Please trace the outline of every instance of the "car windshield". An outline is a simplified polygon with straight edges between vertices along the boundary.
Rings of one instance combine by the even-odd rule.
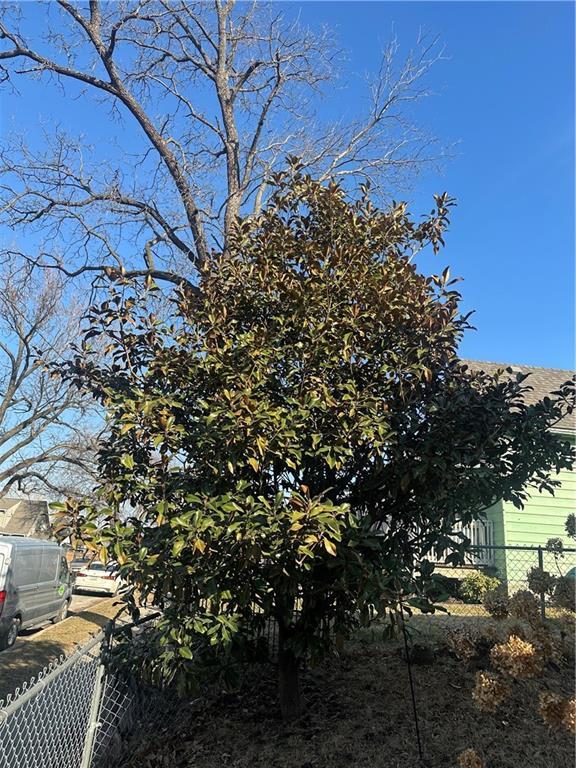
[[[114,570],[111,566],[107,566],[101,563],[92,563],[89,567],[90,572],[91,571],[95,571],[110,572]]]

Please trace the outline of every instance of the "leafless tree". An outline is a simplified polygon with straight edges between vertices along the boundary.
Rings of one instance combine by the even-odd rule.
[[[285,14],[274,3],[194,2],[187,0],[123,0],[111,3],[62,1],[2,6],[0,19],[0,73],[5,87],[18,87],[19,78],[38,78],[47,86],[62,86],[71,97],[94,101],[118,123],[118,146],[89,146],[84,136],[75,139],[60,129],[52,129],[40,148],[15,138],[1,153],[0,221],[21,231],[34,231],[34,250],[18,249],[28,260],[75,275],[93,272],[194,284],[197,271],[212,247],[224,248],[237,216],[259,210],[267,197],[267,182],[291,154],[319,178],[369,178],[384,194],[438,156],[438,146],[413,123],[414,105],[428,94],[427,73],[443,54],[437,40],[418,40],[414,50],[401,60],[396,40],[384,49],[380,70],[366,84],[366,113],[361,117],[329,123],[319,118],[316,106],[328,89],[335,90],[339,55],[329,30],[313,33]]]
[[[89,411],[85,402],[72,390],[50,374],[50,362],[62,360],[69,353],[71,342],[78,334],[79,314],[65,293],[61,277],[53,273],[47,274],[26,264],[18,266],[4,264],[0,271],[0,497],[12,490],[82,493],[86,491],[95,457],[97,417]]]

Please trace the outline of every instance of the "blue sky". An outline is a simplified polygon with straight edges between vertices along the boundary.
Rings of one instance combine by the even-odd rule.
[[[405,50],[415,41],[420,28],[442,37],[447,59],[436,65],[427,81],[437,94],[422,103],[417,114],[419,122],[446,143],[458,142],[453,159],[446,163],[442,174],[431,170],[421,177],[408,197],[416,213],[429,212],[433,193],[446,190],[458,199],[446,248],[438,257],[428,256],[420,262],[425,271],[440,271],[449,264],[453,275],[463,276],[464,310],[476,310],[473,321],[478,330],[469,333],[461,348],[463,357],[564,368],[574,368],[574,265],[575,243],[574,216],[574,4],[566,2],[291,2],[286,9],[314,28],[326,23],[335,28],[341,46],[347,53],[337,88],[319,107],[320,114],[352,115],[361,109],[364,92],[359,86],[362,74],[377,68],[381,49],[394,32]],[[124,130],[81,101],[66,102],[55,89],[23,85],[20,97],[4,95],[2,103],[3,130],[19,127],[33,133],[41,122],[50,131],[56,120],[84,124],[87,140],[107,140]]]
[[[574,368],[574,267],[575,245],[574,212],[574,4],[561,2],[411,2],[389,3],[312,2],[299,4],[302,21],[314,25],[325,21],[336,27],[341,44],[349,50],[348,68],[357,73],[376,68],[381,45],[395,32],[402,45],[410,46],[421,27],[432,34],[440,33],[448,60],[438,63],[428,80],[438,95],[424,102],[418,118],[446,142],[459,141],[456,158],[445,165],[444,174],[430,173],[420,180],[411,196],[415,208],[427,211],[431,193],[447,190],[458,199],[445,251],[435,258],[450,265],[452,273],[464,277],[461,287],[466,308],[477,310],[473,321],[478,330],[469,334],[461,347],[462,355],[483,360],[502,361],[563,368]],[[341,96],[350,109],[361,92],[351,87]],[[422,265],[433,270],[433,258]]]

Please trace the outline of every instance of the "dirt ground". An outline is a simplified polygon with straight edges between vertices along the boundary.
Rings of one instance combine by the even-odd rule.
[[[574,768],[574,740],[565,733],[551,732],[536,712],[539,691],[547,689],[573,696],[574,663],[549,666],[543,679],[514,683],[512,698],[495,716],[479,713],[473,705],[471,694],[479,662],[466,664],[452,657],[440,642],[443,621],[422,617],[414,641],[425,639],[436,655],[432,663],[412,666],[414,678],[424,761],[419,759],[407,670],[400,642],[383,642],[377,633],[364,632],[348,645],[342,657],[305,672],[302,681],[308,711],[298,723],[285,726],[278,715],[274,669],[258,667],[249,674],[241,693],[220,693],[195,704],[183,705],[173,725],[154,729],[152,736],[142,739],[125,765],[131,768],[372,768],[455,768],[457,754],[471,746],[485,759],[486,768]]]

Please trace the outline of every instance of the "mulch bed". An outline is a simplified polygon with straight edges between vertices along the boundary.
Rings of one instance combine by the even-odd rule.
[[[305,672],[302,681],[307,707],[305,715],[296,724],[283,724],[278,711],[274,670],[269,667],[251,668],[240,693],[217,693],[197,703],[182,706],[171,725],[156,726],[145,738],[140,737],[131,757],[123,764],[127,768],[335,768],[454,768],[458,753],[471,746],[485,758],[486,768],[574,768],[574,740],[565,732],[551,732],[536,712],[539,691],[547,689],[573,696],[573,663],[549,667],[543,679],[515,683],[512,698],[494,715],[480,713],[473,705],[471,693],[480,663],[465,664],[439,648],[432,664],[412,665],[425,761],[419,759],[408,681],[408,668],[399,643],[385,643],[367,632],[349,644],[344,655]]]

